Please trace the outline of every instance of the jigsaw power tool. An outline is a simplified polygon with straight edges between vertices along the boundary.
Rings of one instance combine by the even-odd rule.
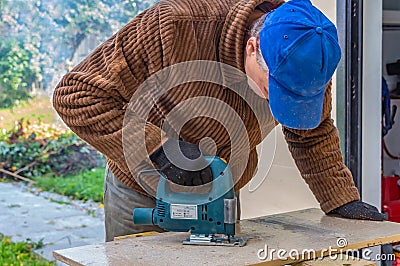
[[[210,156],[204,157],[210,165],[213,177],[211,189],[206,193],[180,192],[173,191],[170,187],[169,181],[165,177],[160,177],[158,184],[156,198],[156,208],[136,208],[133,213],[133,219],[135,224],[157,225],[167,231],[180,232],[186,232],[190,231],[191,235],[182,244],[203,245],[244,246],[248,238],[239,238],[235,237],[235,229],[237,206],[237,202],[234,193],[232,176],[228,166],[221,158]]]

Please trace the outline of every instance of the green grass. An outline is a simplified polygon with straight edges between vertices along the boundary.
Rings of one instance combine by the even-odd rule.
[[[58,176],[53,176],[37,177],[33,179],[38,183],[34,185],[44,191],[52,192],[72,197],[76,199],[83,200],[92,200],[98,202],[103,202],[104,184],[104,168],[96,168],[78,174],[64,177]]]
[[[21,242],[13,243],[10,238],[0,234],[0,265],[21,265],[44,266],[55,265],[55,264],[44,259],[40,257],[32,251],[35,249],[40,248],[44,245],[41,241],[37,243],[31,242],[33,241],[28,240]]]

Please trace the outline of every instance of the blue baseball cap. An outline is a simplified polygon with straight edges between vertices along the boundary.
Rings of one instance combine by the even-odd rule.
[[[269,69],[269,81],[268,88],[270,108],[275,119],[284,126],[297,129],[312,129],[317,127],[321,120],[326,85],[330,80],[337,66],[341,56],[341,51],[338,41],[336,26],[308,0],[290,0],[266,15],[260,35],[260,47],[262,55]]]

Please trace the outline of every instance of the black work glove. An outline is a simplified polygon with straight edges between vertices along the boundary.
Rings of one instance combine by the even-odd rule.
[[[332,214],[334,215],[338,215],[345,218],[354,219],[366,220],[381,221],[386,220],[386,216],[383,213],[379,212],[377,208],[371,205],[361,201],[352,201],[337,208],[328,213],[328,215]]]
[[[187,186],[195,186],[204,184],[212,181],[212,175],[211,168],[207,164],[206,160],[204,159],[198,146],[187,142],[168,139],[164,144],[149,156],[151,161],[158,167],[160,172],[164,174],[166,178],[177,184]]]

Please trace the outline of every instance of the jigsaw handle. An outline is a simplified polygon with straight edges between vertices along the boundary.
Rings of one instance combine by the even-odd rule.
[[[209,193],[178,192],[171,190],[169,182],[166,178],[160,178],[157,191],[157,199],[162,199],[162,201],[167,202],[173,204],[192,204],[197,205],[209,202],[219,198],[231,190],[233,191],[233,185],[232,175],[228,166],[226,162],[219,157],[211,156],[204,156],[205,160],[208,162],[212,172],[213,180],[212,184],[207,184],[201,186],[209,186],[211,185],[211,189]]]

